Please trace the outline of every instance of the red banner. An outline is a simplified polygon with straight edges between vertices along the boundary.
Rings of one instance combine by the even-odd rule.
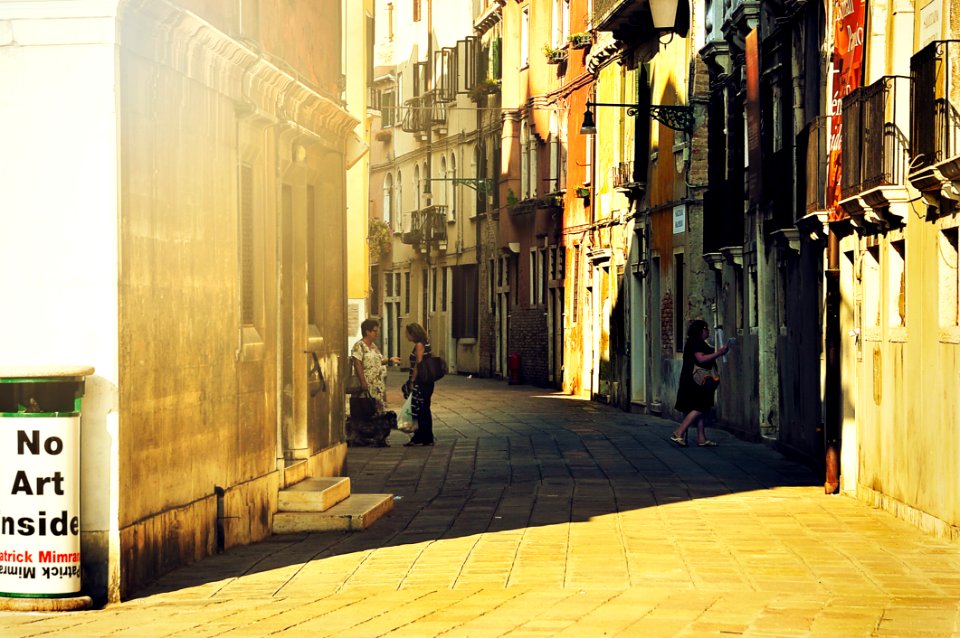
[[[832,75],[832,92],[830,108],[831,118],[829,152],[829,166],[827,178],[827,207],[832,211],[830,219],[835,220],[845,217],[844,212],[836,207],[841,198],[842,110],[842,101],[845,96],[862,85],[863,72],[864,30],[866,0],[831,0],[833,4],[834,28],[834,45]]]

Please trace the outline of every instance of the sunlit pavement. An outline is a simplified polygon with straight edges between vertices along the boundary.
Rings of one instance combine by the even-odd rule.
[[[668,440],[673,423],[531,388],[482,379],[448,377],[439,382],[434,400],[436,447],[402,447],[407,437],[395,431],[389,448],[351,448],[347,458],[354,492],[393,492],[397,497],[393,514],[364,532],[277,536],[171,573],[132,601],[95,611],[54,614],[0,614],[0,636],[413,636],[960,636],[960,545],[939,540],[902,521],[847,497],[823,495],[822,478],[765,446],[740,441],[723,432],[709,431],[721,447],[680,449]],[[393,372],[390,388],[398,388],[403,378]]]

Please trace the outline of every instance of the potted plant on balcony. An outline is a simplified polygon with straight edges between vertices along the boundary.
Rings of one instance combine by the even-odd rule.
[[[543,51],[548,64],[559,64],[567,59],[567,50],[564,48],[559,48],[555,49],[548,44],[544,44]]]
[[[379,219],[371,218],[368,223],[368,232],[367,239],[370,259],[372,263],[379,260],[380,256],[389,252],[391,245],[391,233],[388,224]]]
[[[571,48],[576,49],[581,49],[588,48],[592,43],[592,35],[588,32],[578,32],[570,35],[568,39]]]
[[[500,89],[500,81],[490,78],[485,78],[478,81],[470,90],[470,99],[475,102],[479,102],[484,96],[498,92]]]

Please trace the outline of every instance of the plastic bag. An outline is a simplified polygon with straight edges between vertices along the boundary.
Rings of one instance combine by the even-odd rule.
[[[412,413],[412,401],[413,395],[411,392],[405,400],[397,416],[397,429],[408,434],[412,434],[416,432],[418,428],[417,422]]]

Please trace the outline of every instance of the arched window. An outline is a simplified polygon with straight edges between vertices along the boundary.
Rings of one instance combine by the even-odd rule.
[[[391,228],[393,227],[392,223],[393,213],[394,196],[393,179],[392,175],[388,173],[385,177],[383,189],[383,209],[382,213],[384,222]]]
[[[442,197],[440,203],[449,207],[449,199],[447,186],[451,183],[445,179],[448,178],[446,157],[441,157],[440,173],[442,178],[441,183]]]
[[[402,231],[403,215],[403,188],[402,171],[398,170],[395,189],[396,193],[396,204],[395,208],[396,212],[394,229],[397,231]]]
[[[419,165],[415,165],[414,168],[415,197],[415,210],[420,210],[422,206],[421,205],[421,194],[422,196],[421,184],[420,169]]]
[[[530,168],[528,151],[529,135],[529,129],[527,123],[521,121],[520,138],[521,170],[520,199],[527,199],[530,195]]]
[[[456,158],[455,154],[451,152],[449,164],[449,175],[450,181],[448,182],[449,186],[448,215],[448,220],[452,221],[456,221],[457,217],[457,201],[458,190],[456,180],[458,178]]]

